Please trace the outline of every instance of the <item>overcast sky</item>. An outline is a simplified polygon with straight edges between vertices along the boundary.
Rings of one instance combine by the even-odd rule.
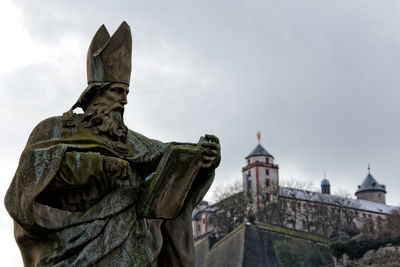
[[[112,34],[123,20],[127,21],[133,32],[134,50],[131,88],[125,113],[126,124],[134,130],[162,141],[188,141],[197,142],[200,136],[209,133],[219,136],[222,148],[222,159],[213,187],[222,186],[241,179],[241,168],[245,165],[244,157],[257,145],[256,132],[261,131],[261,143],[275,158],[280,167],[280,180],[296,179],[313,182],[318,187],[325,170],[334,190],[343,189],[353,193],[367,174],[367,165],[371,162],[371,174],[387,187],[387,204],[399,205],[400,113],[400,1],[322,1],[318,0],[288,1],[91,1],[19,1],[2,0],[0,4],[0,97],[1,139],[0,166],[2,177],[0,196],[2,200],[18,164],[19,156],[33,127],[44,118],[61,114],[69,109],[86,86],[86,52],[92,37],[103,22]],[[4,266],[22,266],[20,255],[12,235],[12,221],[2,205],[0,209],[0,256]]]

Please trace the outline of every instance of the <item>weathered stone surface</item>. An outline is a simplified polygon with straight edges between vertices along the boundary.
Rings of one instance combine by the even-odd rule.
[[[208,249],[207,242],[204,241],[196,245],[196,267],[201,267],[205,266],[209,267],[230,266],[244,267],[285,266],[289,267],[298,266],[331,266],[333,262],[327,243],[315,241],[320,239],[320,237],[313,239],[311,234],[299,232],[293,230],[287,231],[283,228],[272,226],[273,230],[261,225],[245,225],[243,224]],[[299,235],[293,235],[294,232]]]
[[[111,38],[103,25],[96,34],[88,51],[88,86],[70,110],[61,116],[49,118],[38,124],[32,132],[21,156],[18,168],[5,197],[5,206],[14,220],[15,236],[26,266],[194,266],[194,251],[191,221],[192,210],[203,197],[213,181],[215,169],[220,163],[220,150],[218,138],[210,135],[201,138],[197,144],[185,143],[163,143],[130,130],[123,122],[124,107],[127,103],[128,86],[130,81],[132,40],[129,26],[124,21]],[[85,113],[79,115],[72,112],[75,107],[81,107]]]
[[[229,266],[236,267],[243,266],[244,250],[245,228],[246,227],[242,227],[233,231],[227,236],[225,238],[223,242],[217,242],[208,255],[207,264],[206,266],[210,267],[225,266]]]
[[[340,259],[336,259],[335,266],[340,267],[356,267],[360,266],[379,267],[383,266],[388,267],[396,267],[400,266],[400,247],[396,246],[392,246],[388,245],[390,246],[380,248],[376,250],[370,250],[365,253],[360,259],[352,259],[345,253]]]

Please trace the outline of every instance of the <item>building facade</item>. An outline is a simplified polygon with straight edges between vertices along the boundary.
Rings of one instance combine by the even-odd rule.
[[[386,218],[395,208],[385,204],[386,187],[380,183],[372,176],[368,167],[368,174],[355,192],[356,198],[331,195],[330,182],[325,176],[321,182],[321,191],[317,192],[281,186],[279,182],[279,167],[275,162],[275,157],[262,146],[259,139],[258,145],[245,158],[246,164],[242,169],[243,191],[251,199],[248,212],[254,214],[256,220],[302,231],[314,233],[333,238],[350,237],[363,232],[372,232],[380,227]],[[212,206],[204,202],[193,212],[193,224],[194,238],[217,232],[219,227],[212,225],[212,217],[218,210],[218,203]]]

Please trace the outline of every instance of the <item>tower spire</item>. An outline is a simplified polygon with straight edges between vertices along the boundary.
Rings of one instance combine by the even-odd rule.
[[[368,163],[368,174],[370,174],[370,170],[371,168],[370,163]]]

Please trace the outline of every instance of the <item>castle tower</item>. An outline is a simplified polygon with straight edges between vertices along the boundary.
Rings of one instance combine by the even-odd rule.
[[[321,182],[321,192],[325,194],[330,194],[330,183],[328,179],[326,178],[326,174],[324,174],[324,178]]]
[[[253,204],[256,212],[258,212],[260,206],[267,202],[277,202],[279,193],[279,169],[278,165],[274,164],[274,158],[260,143],[260,135],[259,131],[257,135],[258,139],[258,144],[245,159],[246,159],[246,166],[242,168],[243,180],[243,187],[244,191],[250,193],[253,200]]]
[[[364,180],[361,185],[358,186],[358,189],[355,194],[357,197],[357,199],[367,200],[370,201],[377,202],[385,204],[385,198],[386,192],[385,185],[382,185],[378,183],[375,179],[370,173],[370,166],[368,166],[368,174]]]

